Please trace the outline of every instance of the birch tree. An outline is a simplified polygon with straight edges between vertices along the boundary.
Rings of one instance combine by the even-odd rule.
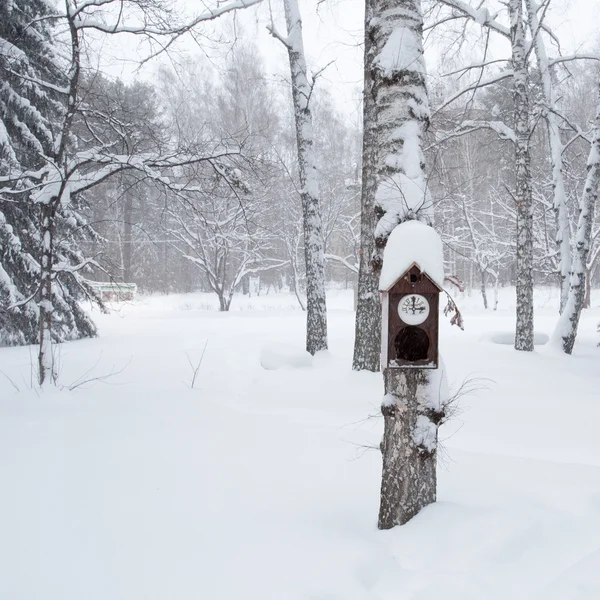
[[[429,106],[425,82],[426,76],[422,45],[423,25],[420,0],[372,0],[372,17],[367,23],[365,38],[370,40],[373,56],[370,62],[375,123],[367,138],[376,149],[373,162],[366,158],[374,171],[373,198],[377,219],[374,235],[375,249],[372,259],[375,272],[381,273],[384,251],[388,238],[397,225],[415,219],[431,225],[433,221],[433,207],[424,170],[423,138],[429,121]],[[432,421],[424,399],[441,392],[435,381],[442,372],[411,368],[384,369],[385,396],[382,406],[384,429],[382,445],[383,465],[378,527],[384,530],[405,523],[423,507],[436,500],[437,427],[441,418]],[[420,447],[418,428],[424,422],[431,434],[426,452]]]
[[[523,351],[534,351],[533,311],[533,202],[531,184],[531,166],[529,144],[531,136],[528,89],[529,73],[527,61],[527,50],[523,18],[523,0],[509,0],[510,33],[512,57],[514,111],[516,186],[514,199],[517,209],[517,255],[516,292],[517,296],[516,313],[515,349]]]
[[[560,298],[560,312],[562,312],[567,300],[569,289],[569,275],[571,268],[571,252],[569,218],[566,201],[563,160],[564,145],[561,138],[560,128],[561,120],[557,111],[557,102],[554,79],[541,27],[544,14],[540,20],[539,14],[542,7],[534,0],[525,0],[527,8],[527,16],[530,33],[532,38],[545,101],[544,114],[547,126],[552,170],[553,202],[557,228],[556,233],[556,242],[559,255],[559,278],[561,291]]]
[[[527,200],[532,190],[530,159],[526,158],[525,126],[524,115],[529,112],[529,140],[540,115],[544,120],[547,127],[552,188],[552,205],[555,216],[555,228],[556,257],[548,257],[556,266],[561,289],[559,310],[563,310],[569,292],[572,255],[565,175],[565,162],[564,153],[573,140],[582,135],[560,108],[559,102],[557,69],[566,63],[576,60],[599,60],[598,54],[582,52],[561,56],[558,36],[545,21],[549,3],[532,0],[511,0],[507,3],[509,19],[508,28],[501,22],[500,11],[494,12],[485,1],[475,6],[461,0],[439,0],[438,6],[444,5],[451,8],[451,15],[441,14],[436,15],[436,23],[440,24],[462,18],[477,24],[490,34],[503,36],[511,41],[511,68],[489,76],[489,67],[500,61],[487,59],[487,41],[483,60],[475,62],[459,71],[463,74],[470,72],[476,74],[473,82],[451,96],[450,102],[467,93],[471,96],[482,87],[494,85],[505,79],[513,79],[514,115],[512,132],[516,153],[516,188],[514,196],[517,215],[517,328],[515,343],[517,349],[532,349],[533,316],[532,301],[532,286],[528,281],[533,253],[530,249],[535,243],[534,224],[531,217],[535,206]],[[541,101],[537,103],[535,116],[525,104],[526,79],[529,68],[528,63],[534,53],[541,84]],[[574,139],[563,141],[560,128],[564,130],[574,129]],[[548,55],[547,40],[557,47],[559,55],[553,57]],[[494,129],[495,123],[488,121],[478,125]],[[527,170],[530,174],[529,185],[524,181]],[[503,137],[508,132],[503,128],[497,132]],[[525,35],[526,25],[530,35],[529,40]]]
[[[376,122],[372,73],[375,50],[371,36],[365,33],[364,50],[363,131],[360,250],[354,350],[352,368],[358,370],[378,371],[380,366],[381,306],[378,289],[378,270],[374,269],[372,260],[375,254],[375,229],[377,222],[374,203],[375,197],[375,164],[377,148],[375,126]],[[375,5],[373,0],[365,0],[365,32],[367,32],[374,14]]]
[[[292,97],[294,109],[300,186],[303,214],[304,248],[306,279],[306,350],[312,354],[327,349],[327,320],[326,305],[324,243],[317,168],[314,147],[313,120],[311,110],[311,99],[315,83],[315,75],[310,82],[305,57],[302,30],[302,22],[297,0],[283,0],[287,30],[287,37],[280,34],[272,22],[269,28],[270,33],[284,45],[288,54],[290,68]]]
[[[581,313],[585,303],[586,289],[586,277],[592,237],[592,229],[600,182],[600,86],[598,96],[598,105],[594,125],[593,139],[587,162],[587,175],[579,206],[579,214],[575,239],[575,252],[570,277],[568,298],[553,335],[553,342],[560,345],[564,353],[571,354],[575,343]]]

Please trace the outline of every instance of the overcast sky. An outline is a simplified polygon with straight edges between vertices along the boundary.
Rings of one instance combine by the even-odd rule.
[[[299,0],[302,14],[305,44],[309,66],[314,71],[330,63],[323,75],[321,82],[350,116],[356,111],[362,82],[362,47],[364,0]],[[281,0],[264,0],[261,5],[238,12],[235,17],[225,16],[207,30],[214,36],[231,41],[235,38],[252,40],[257,44],[273,80],[283,83],[288,75],[287,56],[281,44],[271,37],[266,29],[271,9],[280,28],[284,29]],[[578,50],[599,48],[600,14],[600,0],[551,0],[552,4],[547,16],[548,21],[555,29],[563,44],[563,53]],[[99,66],[113,75],[129,80],[133,77],[151,79],[157,67],[156,60],[136,72],[137,42],[121,37],[117,40],[104,41],[104,59]],[[191,57],[205,51],[217,64],[220,54],[226,51],[226,47],[201,39],[202,50],[190,37],[177,45],[177,52],[171,56],[174,61],[179,56]],[[426,55],[429,73],[437,72],[440,61],[438,45],[430,44]],[[180,0],[192,11],[203,5],[197,0]],[[501,42],[496,44],[496,52],[500,54],[506,51]]]

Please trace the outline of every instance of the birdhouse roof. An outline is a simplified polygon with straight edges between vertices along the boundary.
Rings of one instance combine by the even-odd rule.
[[[441,290],[443,289],[444,274],[442,241],[437,232],[431,227],[417,220],[410,220],[396,226],[388,239],[384,252],[383,265],[379,283],[379,291],[387,291],[415,265]]]

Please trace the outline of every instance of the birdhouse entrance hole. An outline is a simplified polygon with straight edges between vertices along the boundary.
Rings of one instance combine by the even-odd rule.
[[[412,361],[426,360],[428,357],[430,341],[428,335],[422,328],[414,326],[407,326],[400,330],[395,339],[396,358],[401,360]]]

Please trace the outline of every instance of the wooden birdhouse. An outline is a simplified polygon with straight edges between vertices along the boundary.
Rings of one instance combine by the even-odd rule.
[[[439,311],[439,295],[442,290],[418,265],[414,264],[386,290],[382,290],[382,368],[438,368]]]
[[[381,368],[437,368],[439,361],[438,345],[439,329],[439,295],[444,281],[443,248],[440,237],[433,228],[417,220],[410,220],[397,225],[390,234],[385,247],[379,285],[382,298],[382,347]]]

